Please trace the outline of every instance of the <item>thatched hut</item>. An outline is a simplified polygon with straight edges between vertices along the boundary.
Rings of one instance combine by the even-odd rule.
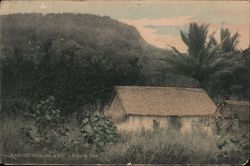
[[[221,109],[221,113],[223,117],[230,120],[231,119],[238,118],[240,122],[244,122],[248,123],[250,119],[250,113],[249,115],[250,109],[250,102],[246,101],[227,100],[226,100],[225,100],[223,104],[223,108]]]
[[[202,119],[210,117],[208,116],[213,116],[216,112],[217,107],[209,97],[205,91],[201,89],[189,88],[165,87],[134,86],[119,86],[115,88],[116,94],[108,109],[105,113],[105,116],[110,117],[115,124],[119,130],[129,130],[131,131],[143,128],[147,129],[151,129],[156,126],[165,127],[174,127],[179,129],[182,131],[189,131],[192,127],[195,122],[199,123]],[[204,129],[209,132],[212,132],[212,128],[208,126],[204,127]]]

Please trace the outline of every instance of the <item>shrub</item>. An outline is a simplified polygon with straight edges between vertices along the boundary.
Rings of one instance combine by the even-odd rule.
[[[10,98],[6,97],[2,97],[1,103],[2,107],[0,110],[0,112],[1,116],[6,117],[12,118],[13,119],[24,118],[28,118],[33,110],[32,103],[28,100],[26,98],[20,97],[16,97]]]
[[[68,124],[64,123],[65,121],[60,114],[60,110],[54,106],[54,100],[55,100],[53,96],[49,96],[49,97],[39,103],[36,107],[35,111],[33,115],[33,125],[26,126],[21,128],[20,132],[24,139],[28,143],[36,148],[40,148],[46,152],[65,151],[79,152],[88,151],[98,151],[102,150],[107,143],[114,142],[118,141],[118,136],[116,128],[113,123],[109,120],[104,118],[101,113],[97,112],[88,112],[85,117],[81,122],[80,127],[75,124],[72,128]]]
[[[22,128],[20,128],[20,132],[21,134],[27,142],[33,146],[41,148],[47,151],[49,147],[51,150],[62,149],[66,146],[65,142],[63,142],[65,136],[69,135],[69,127],[63,124],[63,119],[60,115],[60,110],[55,107],[54,104],[54,96],[50,96],[44,100],[41,101],[36,107],[35,111],[33,115],[33,125],[26,126]]]
[[[108,143],[112,142],[116,142],[118,139],[117,129],[116,128],[114,124],[109,120],[105,118],[104,117],[100,112],[96,111],[92,113],[90,112],[87,113],[87,117],[82,120],[81,122],[80,129],[81,135],[89,144],[93,144],[95,149],[99,151],[99,150],[103,150],[104,146]]]
[[[246,161],[249,157],[250,148],[249,137],[249,128],[248,124],[241,124],[241,125],[240,129],[236,123],[236,127],[235,125],[235,119],[229,120],[224,120],[220,122],[223,124],[219,131],[220,137],[216,143],[216,145],[219,150],[217,154],[215,156],[216,161],[224,163],[241,164]]]

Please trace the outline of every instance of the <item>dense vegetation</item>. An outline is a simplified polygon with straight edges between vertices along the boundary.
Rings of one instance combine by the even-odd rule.
[[[205,89],[214,100],[233,98],[247,100],[250,94],[250,69],[249,65],[250,57],[250,49],[242,50],[238,47],[239,39],[239,33],[232,34],[228,29],[222,29],[220,42],[212,36],[208,36],[208,26],[192,23],[187,33],[181,31],[181,38],[188,47],[187,53],[179,52],[175,47],[171,50],[158,49],[145,42],[134,27],[121,23],[108,17],[102,17],[86,14],[14,14],[1,17],[1,110],[0,114],[3,118],[3,122],[7,123],[0,132],[0,150],[6,153],[27,151],[36,153],[38,149],[45,153],[60,152],[91,153],[102,156],[94,161],[93,157],[85,162],[108,163],[116,162],[125,163],[131,161],[135,163],[170,163],[174,161],[197,163],[223,163],[225,158],[219,159],[216,154],[222,151],[216,147],[217,138],[209,138],[201,133],[193,133],[185,135],[164,129],[152,131],[143,131],[132,137],[130,133],[118,133],[114,125],[100,114],[103,110],[104,105],[109,102],[113,95],[113,87],[119,85],[181,86],[186,87],[200,87]],[[231,157],[231,152],[238,153],[237,148],[244,148],[243,158],[236,161],[244,161],[249,148],[250,147],[241,146],[222,153],[222,156]],[[208,138],[207,142],[202,139]]]
[[[170,56],[166,57],[166,61],[168,65],[167,70],[185,75],[193,78],[197,80],[202,88],[204,88],[208,92],[211,97],[215,98],[219,97],[226,98],[232,98],[245,99],[247,100],[250,95],[249,91],[250,87],[249,70],[249,54],[245,54],[239,50],[238,46],[239,40],[239,36],[238,32],[232,35],[228,29],[221,29],[221,33],[220,42],[216,41],[212,33],[212,35],[208,37],[208,25],[197,25],[197,23],[191,23],[187,34],[181,31],[181,37],[183,41],[188,47],[188,53],[183,53],[179,52],[175,47],[172,47],[175,53]]]
[[[101,151],[96,151],[96,144],[89,144],[83,143],[84,139],[83,137],[78,137],[81,129],[80,125],[71,124],[67,124],[70,129],[64,136],[54,136],[53,129],[49,134],[50,140],[55,142],[49,146],[41,146],[40,143],[50,143],[40,137],[36,138],[36,143],[26,143],[32,139],[20,133],[19,128],[24,128],[32,126],[29,121],[24,121],[16,120],[9,122],[7,119],[0,122],[3,127],[0,131],[0,141],[4,143],[1,148],[3,154],[9,155],[13,154],[13,156],[5,157],[3,161],[10,163],[16,162],[21,163],[53,163],[57,164],[62,163],[64,164],[69,163],[79,164],[88,163],[106,163],[119,163],[124,164],[128,163],[151,164],[185,164],[189,163],[196,164],[220,164],[224,163],[235,164],[241,164],[247,160],[249,156],[249,134],[243,135],[242,130],[238,132],[244,137],[238,141],[229,136],[220,137],[213,135],[208,135],[198,129],[194,129],[191,133],[184,133],[176,132],[176,130],[163,128],[151,131],[142,130],[135,133],[125,132],[119,133],[120,136],[118,141],[114,142],[110,142],[105,145]],[[32,157],[26,156],[15,158],[15,154],[35,154],[44,155],[63,154],[64,157],[53,157],[49,156],[45,157]],[[79,155],[78,157],[72,155],[72,154]]]
[[[36,102],[50,95],[56,97],[56,104],[61,108],[63,113],[69,114],[79,109],[83,105],[96,103],[97,99],[103,104],[107,103],[112,95],[113,86],[118,85],[140,85],[165,86],[202,87],[208,91],[211,97],[214,97],[247,99],[249,95],[249,51],[245,50],[244,53],[238,48],[239,38],[239,33],[232,35],[228,29],[221,30],[221,42],[217,42],[213,36],[208,36],[208,26],[204,25],[191,24],[187,35],[181,31],[181,36],[184,42],[188,47],[188,53],[184,54],[177,51],[160,50],[146,43],[135,28],[119,22],[108,17],[101,17],[87,14],[83,15],[79,14],[50,14],[46,15],[36,14],[15,14],[13,15],[1,16],[2,25],[1,30],[1,41],[2,45],[1,50],[2,92],[2,110],[5,112],[15,111],[16,108],[9,108],[9,103],[13,104],[27,102]],[[167,63],[160,61],[160,59],[166,59]]]
[[[102,17],[85,14],[50,14],[46,15],[36,14],[12,14],[14,15],[1,16],[2,25],[1,30],[1,46],[2,95],[2,107],[3,112],[15,112],[17,105],[37,102],[50,95],[56,97],[56,103],[61,109],[63,114],[70,114],[77,111],[83,105],[96,103],[97,99],[103,104],[107,103],[112,95],[113,86],[118,85],[141,85],[164,86],[174,86],[197,87],[199,86],[195,80],[186,76],[163,72],[161,71],[165,64],[159,61],[160,58],[169,55],[171,51],[158,49],[146,43],[135,28],[106,17]]]
[[[43,15],[18,15],[2,16],[2,57],[2,82],[3,110],[7,110],[5,103],[10,103],[14,100],[30,100],[33,102],[38,101],[50,95],[55,96],[57,105],[62,109],[63,113],[70,113],[75,112],[81,105],[95,103],[97,99],[102,103],[106,103],[109,99],[111,95],[113,86],[118,85],[139,85],[143,83],[143,76],[138,56],[141,50],[141,43],[138,32],[129,26],[121,24],[114,20],[90,15],[74,15],[70,14],[56,15]],[[72,25],[68,24],[72,21]]]

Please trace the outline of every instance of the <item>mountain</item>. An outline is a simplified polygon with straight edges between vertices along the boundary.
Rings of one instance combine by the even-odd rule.
[[[30,42],[34,43],[38,41],[40,37],[49,36],[59,36],[65,39],[72,39],[81,45],[86,47],[90,47],[94,49],[105,50],[106,47],[119,47],[119,49],[141,49],[145,48],[149,45],[143,39],[140,34],[135,27],[125,24],[106,16],[101,17],[99,16],[87,14],[74,14],[64,13],[62,14],[49,14],[45,15],[39,14],[19,14],[5,15],[1,16],[1,35],[3,45],[19,45],[24,42]]]

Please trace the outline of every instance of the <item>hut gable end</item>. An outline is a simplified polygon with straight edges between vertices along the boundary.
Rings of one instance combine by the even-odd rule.
[[[124,119],[126,115],[123,105],[120,98],[118,98],[120,97],[116,95],[113,100],[109,108],[108,107],[108,111],[105,112],[105,116],[108,117],[112,118],[115,122],[121,121],[124,120]]]

